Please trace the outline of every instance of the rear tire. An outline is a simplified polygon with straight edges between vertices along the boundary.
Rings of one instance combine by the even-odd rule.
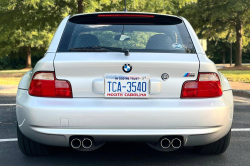
[[[198,146],[194,147],[194,151],[197,153],[202,154],[220,154],[224,153],[227,149],[229,145],[231,136],[231,129],[224,137],[213,143],[201,146]]]
[[[28,156],[45,156],[50,155],[50,151],[48,146],[38,143],[32,140],[31,140],[24,135],[22,133],[20,130],[18,124],[17,127],[17,131],[18,143],[20,151],[24,154]]]

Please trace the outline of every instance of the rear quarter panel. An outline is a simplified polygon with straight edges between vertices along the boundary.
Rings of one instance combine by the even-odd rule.
[[[53,60],[54,62],[55,53],[47,53],[42,59],[38,61],[35,67],[29,71],[24,75],[19,83],[18,88],[18,89],[22,89],[27,90],[29,89],[30,83],[34,73],[38,71],[54,71],[54,67]]]
[[[230,90],[232,89],[230,84],[226,77],[221,73],[219,71],[218,74],[219,75],[222,88],[223,91]]]
[[[29,87],[32,77],[33,73],[33,69],[32,69],[28,71],[22,78],[19,83],[18,88],[18,89],[22,89],[26,90],[30,88]]]

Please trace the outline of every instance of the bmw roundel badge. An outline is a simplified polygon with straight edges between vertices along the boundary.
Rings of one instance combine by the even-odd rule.
[[[129,64],[124,64],[122,68],[125,73],[127,73],[131,72],[132,68],[133,67]]]

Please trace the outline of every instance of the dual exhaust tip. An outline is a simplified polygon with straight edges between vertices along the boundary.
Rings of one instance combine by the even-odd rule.
[[[71,142],[71,147],[75,149],[81,148],[82,147],[86,149],[90,148],[92,147],[93,141],[89,138],[83,138],[82,140],[78,138],[74,138]],[[171,147],[175,149],[177,149],[181,147],[182,143],[180,139],[178,138],[174,138],[171,140],[167,138],[163,138],[162,140],[161,138],[160,144],[162,148],[166,149]]]
[[[91,148],[93,143],[93,142],[90,138],[86,138],[82,139],[82,140],[78,138],[74,138],[71,142],[71,147],[75,149],[77,149],[81,147],[85,148],[86,149]]]
[[[173,140],[171,142],[170,139],[166,138],[162,138],[164,139],[161,139],[160,143],[161,147],[165,149],[168,148],[173,147],[171,148],[177,149],[181,147],[181,143],[182,144],[180,139],[178,138],[171,139]]]

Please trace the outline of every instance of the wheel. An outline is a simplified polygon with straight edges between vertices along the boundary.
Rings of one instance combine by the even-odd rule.
[[[213,143],[201,146],[198,146],[194,147],[194,151],[197,153],[202,154],[220,154],[224,153],[227,149],[229,145],[231,136],[231,129],[224,137],[217,141]]]
[[[41,144],[31,140],[24,135],[22,133],[20,130],[18,124],[17,127],[17,135],[19,148],[22,153],[28,156],[45,156],[50,155],[49,147],[45,145]]]

